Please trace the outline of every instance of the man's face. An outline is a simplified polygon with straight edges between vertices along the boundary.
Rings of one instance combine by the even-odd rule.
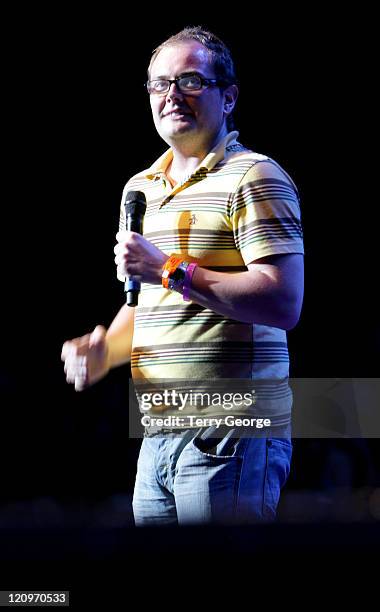
[[[162,95],[150,94],[150,101],[155,127],[160,135],[168,145],[191,141],[201,146],[213,141],[222,129],[224,123],[225,95],[217,85],[204,86],[201,90],[183,93],[179,89],[177,83],[172,83],[168,92]],[[196,41],[185,41],[171,46],[165,47],[160,51],[151,68],[150,80],[163,79],[173,79],[185,74],[194,73],[206,78],[216,78],[215,72],[207,51],[204,46]]]

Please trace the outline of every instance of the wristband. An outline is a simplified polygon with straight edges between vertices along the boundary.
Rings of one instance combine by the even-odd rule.
[[[183,292],[183,285],[187,268],[191,263],[187,261],[182,261],[177,267],[173,273],[169,275],[168,282],[168,287],[171,291],[175,291],[182,294]]]
[[[172,254],[165,263],[162,269],[162,286],[167,289],[169,288],[169,278],[175,271],[178,267],[185,259],[185,258],[179,255]]]
[[[189,293],[190,291],[191,284],[192,278],[194,271],[198,264],[194,263],[190,263],[186,268],[185,277],[183,284],[183,293],[182,293],[184,302],[185,301],[190,301]]]

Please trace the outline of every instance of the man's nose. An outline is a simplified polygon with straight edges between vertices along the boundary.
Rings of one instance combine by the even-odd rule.
[[[172,82],[174,83],[171,83],[168,91],[166,95],[167,100],[172,100],[177,98],[182,99],[183,99],[183,95],[179,88],[177,82]]]

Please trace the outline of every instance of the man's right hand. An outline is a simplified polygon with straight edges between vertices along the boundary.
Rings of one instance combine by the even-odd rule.
[[[98,325],[93,332],[72,340],[67,341],[63,344],[61,358],[65,363],[64,367],[67,382],[75,385],[75,391],[81,391],[95,383],[106,375],[110,368],[108,361],[108,349],[106,339],[106,329],[102,326]]]

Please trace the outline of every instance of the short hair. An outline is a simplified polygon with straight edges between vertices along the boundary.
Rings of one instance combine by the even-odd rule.
[[[207,49],[214,68],[216,78],[226,87],[237,82],[234,64],[230,51],[223,41],[214,34],[200,26],[189,26],[175,34],[166,40],[153,50],[148,69],[148,80],[150,76],[151,67],[160,51],[164,48],[169,46],[173,46],[178,43],[195,40],[200,43]],[[231,113],[227,118],[226,123],[229,130],[234,129],[234,121]]]

